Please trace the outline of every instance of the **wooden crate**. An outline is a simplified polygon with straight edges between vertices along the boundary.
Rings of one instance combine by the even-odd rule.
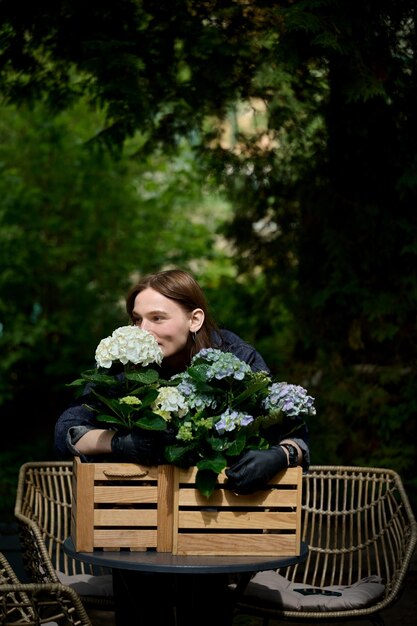
[[[300,555],[301,527],[301,501],[302,471],[300,467],[285,470],[277,474],[271,481],[269,490],[262,490],[248,496],[236,495],[224,486],[225,474],[220,475],[218,485],[209,500],[203,497],[195,487],[196,469],[182,470],[175,468],[174,477],[173,534],[173,546],[172,550],[173,554],[192,555],[296,555]]]
[[[238,496],[225,487],[225,474],[220,475],[215,491],[208,500],[195,487],[196,468],[182,470],[170,465],[147,467],[129,463],[81,463],[76,456],[74,462],[71,536],[77,551],[91,552],[95,549],[107,549],[154,550],[184,555],[298,555],[300,550],[301,530],[301,495],[302,473],[301,468],[288,469],[276,475],[270,484],[270,488],[248,496]]]
[[[130,463],[82,463],[75,456],[73,470],[71,536],[77,551],[91,552],[96,548],[115,550],[123,548],[138,550],[156,549],[161,552],[172,552],[173,500],[173,483],[174,467],[167,465],[149,467]]]

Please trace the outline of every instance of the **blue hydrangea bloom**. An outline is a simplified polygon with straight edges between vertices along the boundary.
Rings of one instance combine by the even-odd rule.
[[[314,405],[314,398],[308,395],[306,391],[302,386],[290,384],[284,382],[278,382],[271,385],[269,389],[269,393],[263,402],[265,409],[270,410],[279,410],[291,417],[295,417],[301,414],[311,415],[315,415],[316,411]]]
[[[253,416],[233,410],[227,409],[221,416],[220,420],[215,424],[215,429],[221,434],[226,431],[229,432],[234,430],[240,426],[246,426],[253,422],[254,420]]]
[[[212,365],[207,368],[207,380],[215,379],[219,380],[230,377],[239,380],[243,380],[247,374],[251,372],[250,366],[231,353],[221,351],[221,350],[209,348],[202,350],[192,358],[191,366],[203,363]]]

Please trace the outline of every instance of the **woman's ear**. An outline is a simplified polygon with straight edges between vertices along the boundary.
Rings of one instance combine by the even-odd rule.
[[[190,331],[192,332],[196,332],[200,329],[204,322],[205,316],[204,312],[202,309],[198,308],[193,310],[191,314],[190,325]]]

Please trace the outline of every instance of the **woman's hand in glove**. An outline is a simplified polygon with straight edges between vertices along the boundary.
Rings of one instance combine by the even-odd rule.
[[[128,433],[116,432],[111,441],[111,445],[112,453],[121,460],[131,461],[149,466],[161,463],[161,453],[160,446],[154,434],[141,430],[136,430]]]
[[[288,458],[286,452],[279,444],[266,450],[250,450],[235,464],[225,471],[228,478],[228,484],[234,492],[244,495],[249,494],[262,488],[266,488],[267,484],[277,472],[288,467]]]

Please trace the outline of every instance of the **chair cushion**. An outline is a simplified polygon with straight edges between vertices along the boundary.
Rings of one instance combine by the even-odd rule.
[[[292,610],[331,611],[357,609],[371,604],[384,593],[385,587],[380,576],[369,576],[360,580],[349,586],[342,586],[334,585],[321,588],[306,584],[291,582],[275,571],[266,571],[258,573],[252,578],[243,595],[242,601],[248,600],[254,604],[279,605],[280,609]]]
[[[61,583],[71,587],[81,596],[113,596],[113,584],[112,575],[95,575],[85,574],[67,575],[62,572],[58,571],[56,572]]]

